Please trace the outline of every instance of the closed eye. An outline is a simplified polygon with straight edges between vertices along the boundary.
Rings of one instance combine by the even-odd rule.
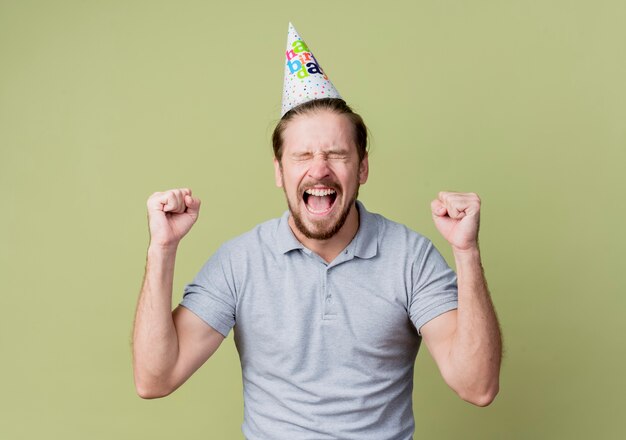
[[[347,154],[336,152],[330,152],[332,153],[328,153],[327,158],[330,159],[343,159],[347,158]]]
[[[296,154],[291,156],[294,161],[304,161],[312,159],[313,155],[310,153],[303,153],[299,154]]]
[[[332,150],[322,153],[321,153],[326,160],[347,160],[349,157],[349,152],[344,150]],[[299,162],[311,160],[314,158],[315,154],[311,152],[305,152],[301,153],[296,153],[289,155],[293,161]]]

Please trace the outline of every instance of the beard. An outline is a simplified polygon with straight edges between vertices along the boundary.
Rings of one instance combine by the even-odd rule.
[[[359,186],[358,181],[355,192],[342,209],[338,217],[325,219],[315,222],[315,229],[311,228],[304,220],[298,207],[300,204],[300,198],[296,202],[296,206],[293,206],[290,200],[285,187],[283,187],[285,194],[289,210],[297,229],[308,239],[321,240],[328,240],[337,234],[341,229],[345,223],[352,208],[358,196]],[[338,203],[344,193],[337,188],[338,187],[330,182],[316,182],[332,188],[338,193],[334,203]],[[298,189],[297,196],[302,197],[305,185]]]

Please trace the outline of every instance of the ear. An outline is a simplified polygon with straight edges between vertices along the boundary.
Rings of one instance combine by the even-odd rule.
[[[280,162],[275,158],[274,159],[274,160],[275,182],[276,186],[280,188],[283,187],[283,182],[281,166]]]
[[[365,184],[368,178],[369,171],[368,154],[366,151],[365,155],[362,160],[359,167],[359,184]]]

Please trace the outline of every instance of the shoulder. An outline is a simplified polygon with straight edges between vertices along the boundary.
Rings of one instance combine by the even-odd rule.
[[[239,235],[224,242],[218,249],[217,254],[223,256],[234,257],[258,253],[272,252],[276,242],[279,226],[281,221],[281,217],[268,220],[257,225],[253,228]]]
[[[243,233],[222,243],[206,261],[200,272],[200,276],[207,280],[218,274],[218,278],[227,280],[233,291],[237,291],[242,281],[260,265],[267,265],[274,261],[275,246],[272,246],[280,220],[278,218],[266,221]]]
[[[368,213],[377,224],[379,245],[382,248],[390,248],[399,251],[406,251],[411,254],[419,253],[419,250],[427,248],[432,243],[430,239],[424,235],[416,231],[404,224],[390,219],[378,213]]]
[[[433,266],[442,267],[444,259],[439,251],[434,244],[428,237],[404,224],[390,219],[380,214],[367,212],[368,223],[372,224],[376,224],[378,245],[378,260],[386,263],[389,267],[394,266],[401,266],[411,272],[420,271],[425,267],[429,267]]]

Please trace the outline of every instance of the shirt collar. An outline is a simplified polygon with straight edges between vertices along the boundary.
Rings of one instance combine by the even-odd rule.
[[[346,249],[355,256],[361,258],[371,258],[376,256],[378,247],[378,221],[375,214],[369,213],[361,202],[357,199],[356,204],[359,214],[359,229],[355,237]],[[278,224],[276,238],[278,250],[283,254],[296,249],[304,249],[304,245],[298,241],[290,227],[288,221],[290,213],[287,209],[280,218]]]
[[[348,247],[354,246],[354,256],[361,258],[371,258],[376,256],[378,247],[378,239],[379,231],[378,220],[375,214],[368,212],[362,203],[358,199],[356,205],[359,211],[359,229],[353,241]]]
[[[278,249],[283,254],[296,249],[304,249],[303,244],[297,240],[290,227],[288,221],[290,214],[289,210],[286,210],[281,217],[278,224],[276,238]]]

